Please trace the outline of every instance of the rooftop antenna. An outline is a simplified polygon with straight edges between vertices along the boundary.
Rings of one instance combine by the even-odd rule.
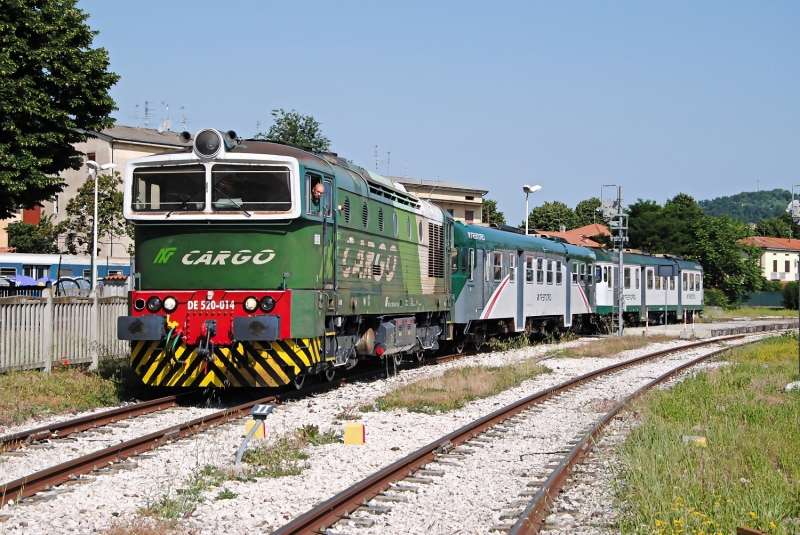
[[[131,117],[134,119],[136,126],[137,131],[139,128],[139,103],[135,104],[135,112],[133,116]]]
[[[181,106],[182,118],[183,131],[186,131],[186,126],[188,122],[185,112],[185,106]]]
[[[169,118],[169,106],[162,101],[162,120],[157,129],[158,133],[162,135],[165,130],[168,131],[171,125],[171,121]],[[166,107],[166,118],[164,112]]]
[[[148,128],[149,124],[149,120],[151,116],[151,111],[152,111],[149,106],[150,106],[151,102],[146,100],[145,101],[144,114],[144,118],[145,128]]]
[[[256,123],[256,135],[261,133],[260,130],[260,120],[257,120]]]
[[[378,154],[378,147],[379,146],[375,145],[375,165],[376,173],[378,170],[378,161],[379,163]]]
[[[390,156],[391,154],[389,150],[387,153],[387,176],[389,176],[391,175],[390,170]]]

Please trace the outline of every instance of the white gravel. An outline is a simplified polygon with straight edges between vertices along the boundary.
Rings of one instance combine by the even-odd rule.
[[[437,438],[512,401],[594,369],[660,349],[686,344],[678,340],[606,358],[552,359],[546,363],[554,371],[493,397],[473,402],[462,409],[445,414],[429,415],[400,411],[360,413],[358,408],[397,386],[456,367],[484,364],[496,365],[544,355],[586,342],[581,341],[471,357],[435,366],[402,371],[397,378],[349,385],[317,396],[280,405],[267,420],[267,440],[274,440],[308,423],[341,432],[344,423],[336,417],[344,413],[356,414],[367,429],[367,443],[363,447],[332,444],[309,448],[308,468],[301,475],[247,482],[228,481],[223,487],[239,495],[231,500],[215,500],[219,487],[207,491],[190,518],[183,519],[180,527],[195,534],[238,533],[274,529],[359,480]],[[412,506],[392,504],[392,511],[382,521],[392,527],[348,528],[359,533],[442,533],[462,529],[464,533],[485,532],[524,485],[523,473],[534,475],[549,457],[545,455],[528,455],[520,463],[519,454],[563,449],[564,441],[576,431],[572,424],[588,424],[596,414],[596,399],[623,397],[626,388],[632,389],[637,371],[604,381],[604,387],[593,394],[579,393],[567,395],[543,409],[531,422],[511,429],[507,438],[495,439],[478,453],[460,460],[459,478],[450,467],[446,476],[410,498]],[[15,533],[88,533],[108,527],[115,518],[133,518],[139,509],[185,486],[193,473],[209,464],[229,469],[244,433],[243,419],[205,432],[193,439],[155,450],[150,458],[138,459],[138,468],[109,475],[97,475],[95,480],[46,501],[24,506],[4,505],[0,511],[2,530]],[[52,455],[59,447],[27,457],[6,459],[0,465],[0,479],[7,481],[19,476],[22,462],[29,462]],[[137,418],[129,428],[115,430],[114,440],[124,440],[162,426],[153,419],[143,420],[150,430],[140,429]],[[187,421],[188,411],[168,411],[165,416]],[[415,509],[429,511],[428,516],[411,517]],[[445,513],[445,504],[458,502],[452,513]],[[655,377],[655,368],[648,368],[647,377]],[[566,411],[557,407],[572,402]]]

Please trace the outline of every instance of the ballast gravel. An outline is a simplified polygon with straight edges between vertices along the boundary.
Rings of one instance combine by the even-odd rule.
[[[438,438],[513,401],[592,370],[658,350],[687,344],[684,340],[662,343],[604,358],[555,358],[544,362],[552,371],[493,397],[471,402],[465,408],[444,414],[429,415],[399,411],[361,413],[360,408],[398,386],[457,367],[506,364],[547,355],[588,342],[584,340],[557,345],[537,346],[500,353],[486,353],[437,365],[404,370],[392,379],[351,384],[325,393],[279,405],[266,421],[267,443],[309,424],[341,432],[346,421],[355,417],[366,426],[366,445],[330,444],[308,448],[307,468],[299,475],[251,482],[230,481],[204,492],[190,516],[179,521],[176,533],[215,534],[271,531],[374,472]],[[517,496],[524,478],[534,475],[549,457],[537,453],[564,449],[563,437],[572,438],[578,425],[589,425],[598,413],[598,397],[609,400],[624,396],[631,383],[658,375],[652,367],[604,380],[601,392],[567,394],[530,417],[531,427],[523,424],[510,429],[507,437],[492,440],[481,452],[470,454],[445,470],[443,479],[416,493],[406,493],[409,503],[394,503],[383,520],[373,516],[374,527],[335,527],[333,533],[451,533],[458,528],[463,533],[486,533]],[[230,470],[245,431],[242,419],[153,451],[136,461],[136,469],[95,475],[92,482],[71,487],[68,493],[58,489],[45,501],[36,501],[29,505],[13,505],[5,496],[0,511],[0,525],[5,533],[89,533],[103,531],[114,523],[137,517],[139,509],[172,496],[207,464]],[[0,480],[6,481],[51,465],[59,447],[22,457],[0,457]],[[142,435],[169,424],[155,424],[155,418],[129,420],[130,428],[115,429],[114,441]],[[200,412],[190,416],[189,411],[171,410],[162,416],[183,422],[213,410],[193,409]],[[93,443],[81,439],[69,447],[75,457],[89,452]],[[237,496],[231,499],[216,499],[223,487]],[[715,349],[709,347],[691,352],[695,356]],[[686,352],[675,359],[692,359]]]

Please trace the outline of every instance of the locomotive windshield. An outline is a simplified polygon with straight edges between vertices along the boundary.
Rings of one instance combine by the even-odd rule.
[[[205,167],[201,165],[145,167],[134,170],[133,177],[133,192],[132,209],[139,212],[188,211],[202,211],[205,207]]]
[[[239,165],[219,164],[212,167],[212,206],[215,211],[245,210],[256,211],[287,212],[291,210],[290,178],[289,168],[281,165]]]

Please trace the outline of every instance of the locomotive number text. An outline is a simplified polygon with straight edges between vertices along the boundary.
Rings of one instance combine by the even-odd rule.
[[[235,300],[208,301],[202,300],[204,301],[188,301],[187,306],[188,310],[233,310],[235,306]]]

